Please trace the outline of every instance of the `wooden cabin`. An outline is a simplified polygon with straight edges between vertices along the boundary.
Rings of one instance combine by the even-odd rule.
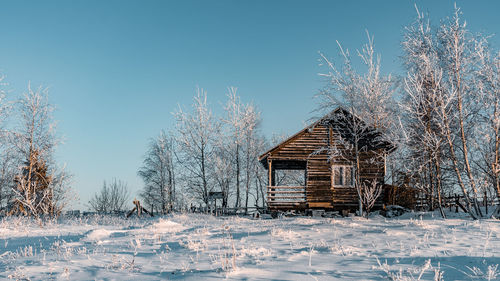
[[[358,147],[363,147],[359,154],[360,180],[367,183],[376,180],[378,184],[384,185],[385,169],[385,157],[393,148],[391,144],[378,138],[382,135],[372,128],[364,129],[362,137],[354,137],[352,127],[357,126],[363,121],[358,118],[354,117],[345,110],[339,107],[334,111],[277,145],[260,156],[259,161],[268,171],[269,182],[267,193],[267,199],[268,207],[272,210],[304,209],[317,208],[339,210],[356,210],[358,206],[358,197],[354,182],[354,170],[357,165],[352,150],[355,138],[358,142]],[[280,185],[276,180],[276,173],[281,170],[294,171],[299,175],[303,175],[302,184],[286,184]],[[380,207],[383,203],[384,194],[379,197],[375,207]]]

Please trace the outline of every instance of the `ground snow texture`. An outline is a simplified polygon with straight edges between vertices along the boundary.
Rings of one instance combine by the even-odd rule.
[[[255,219],[239,217],[213,217],[209,215],[189,214],[175,214],[157,218],[140,218],[129,219],[101,216],[71,219],[67,218],[42,223],[22,218],[7,218],[0,220],[0,279],[31,280],[215,280],[223,279],[232,280],[433,280],[440,277],[444,280],[500,280],[500,222],[493,220],[474,221],[464,218],[443,220],[427,214],[410,214],[403,217],[388,219],[377,216],[369,219],[357,218],[327,218],[295,217],[275,219]]]

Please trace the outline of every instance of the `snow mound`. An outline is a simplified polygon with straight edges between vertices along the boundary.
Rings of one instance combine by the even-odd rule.
[[[153,229],[154,229],[156,233],[169,233],[178,232],[184,230],[185,228],[184,226],[178,223],[169,220],[165,220],[161,219],[157,223],[153,224]]]
[[[98,229],[91,231],[87,236],[87,240],[94,241],[100,241],[105,238],[109,237],[113,232],[105,229]]]

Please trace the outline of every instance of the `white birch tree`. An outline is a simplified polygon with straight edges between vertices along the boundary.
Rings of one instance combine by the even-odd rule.
[[[178,155],[179,165],[183,168],[182,177],[187,191],[196,199],[208,206],[209,192],[214,189],[213,179],[213,160],[215,149],[215,141],[220,131],[220,125],[214,117],[207,103],[207,96],[204,90],[198,88],[192,107],[192,112],[186,112],[180,107],[174,114],[176,121],[177,137],[176,142],[179,148]]]
[[[138,174],[142,179],[145,185],[141,195],[144,201],[144,206],[152,206],[157,210],[164,214],[173,208],[175,200],[175,188],[174,157],[174,140],[162,131],[159,136],[151,140],[143,162],[143,166],[139,169]]]
[[[435,197],[442,216],[446,217],[442,208],[443,170],[446,170],[445,163],[445,146],[446,140],[440,125],[440,114],[438,109],[441,104],[446,103],[441,94],[440,83],[443,74],[439,68],[439,60],[438,43],[432,31],[429,21],[417,10],[418,19],[404,30],[406,30],[402,44],[404,54],[404,64],[407,70],[407,76],[404,80],[404,97],[400,105],[402,112],[401,116],[403,121],[401,128],[404,132],[405,148],[403,155],[404,161],[400,162],[405,169],[404,173],[412,180],[412,185],[425,194],[430,199],[428,203],[432,211]]]
[[[253,184],[252,178],[257,175],[255,173],[258,164],[259,149],[261,148],[259,145],[259,140],[260,136],[258,132],[258,128],[260,123],[260,114],[252,104],[248,104],[244,106],[243,118],[243,126],[242,135],[244,144],[243,148],[245,156],[245,168],[244,166],[245,174],[245,213],[248,213],[248,206]]]
[[[220,192],[222,192],[222,208],[225,209],[229,207],[229,203],[230,197],[232,193],[231,187],[233,183],[235,173],[233,167],[234,159],[233,155],[234,151],[232,143],[232,138],[226,138],[224,134],[221,134],[222,137],[217,138],[216,143],[216,147],[214,155],[214,163],[213,161],[215,176],[215,180],[216,184],[219,188]]]
[[[237,87],[228,87],[228,95],[227,93],[228,100],[224,108],[227,116],[222,120],[229,128],[229,138],[232,142],[228,144],[229,148],[234,151],[230,155],[233,155],[235,182],[235,208],[241,207],[241,187],[240,189],[241,181],[241,153],[242,133],[244,129],[244,124],[243,117],[244,109],[239,97],[237,94]]]
[[[475,127],[473,140],[475,140],[476,156],[473,160],[476,168],[480,173],[481,177],[486,178],[486,188],[491,187],[500,203],[500,51],[492,52],[487,46],[487,44],[482,44],[477,51],[481,62],[482,67],[478,71],[476,80],[479,97],[478,103],[481,109],[478,113],[480,122]],[[495,217],[500,217],[500,204],[492,215]]]
[[[486,157],[487,167],[476,161],[488,146],[491,152],[495,152],[495,108],[498,101],[498,89],[495,91],[495,64],[486,51],[486,37],[468,32],[465,22],[461,18],[461,10],[455,6],[453,16],[448,18],[435,30],[431,28],[430,24],[417,9],[418,18],[416,22],[406,29],[403,45],[405,52],[404,60],[408,70],[404,90],[406,102],[402,105],[408,118],[404,126],[407,130],[408,147],[420,156],[412,155],[414,160],[419,157],[421,167],[429,166],[426,171],[430,175],[427,185],[437,185],[438,202],[441,202],[441,193],[439,189],[444,187],[443,178],[453,176],[453,181],[447,182],[451,189],[458,187],[461,191],[466,204],[466,208],[471,217],[476,219],[484,216],[479,206],[478,200],[481,183],[481,173],[477,168],[483,167],[483,172],[491,171],[493,185],[495,174],[492,169],[495,157]],[[483,134],[476,134],[478,127],[486,131],[487,141],[483,138]]]

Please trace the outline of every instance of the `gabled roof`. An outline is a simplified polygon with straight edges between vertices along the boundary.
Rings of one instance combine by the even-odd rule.
[[[259,161],[261,161],[271,153],[279,149],[294,140],[303,135],[303,134],[308,132],[322,122],[326,121],[327,120],[336,112],[342,109],[343,108],[339,107],[338,108],[332,111],[318,120],[303,129],[297,133],[288,138],[259,156]]]
[[[323,122],[328,122],[330,126],[340,132],[343,138],[350,140],[352,140],[352,134],[348,134],[348,130],[341,130],[342,126],[346,126],[350,122],[354,122],[351,120],[359,120],[362,122],[364,122],[355,116],[353,117],[348,111],[343,108],[339,106],[334,110],[329,113],[310,125],[306,127],[297,133],[260,155],[258,160],[262,162],[264,160],[272,153],[279,149],[313,129],[314,127]],[[375,128],[367,130],[365,134],[365,140],[360,141],[364,145],[370,150],[379,148],[384,149],[388,151],[392,151],[395,147],[393,144],[386,141],[372,141],[382,135]],[[342,113],[346,120],[344,124],[339,124],[332,119],[333,115],[338,113]]]

